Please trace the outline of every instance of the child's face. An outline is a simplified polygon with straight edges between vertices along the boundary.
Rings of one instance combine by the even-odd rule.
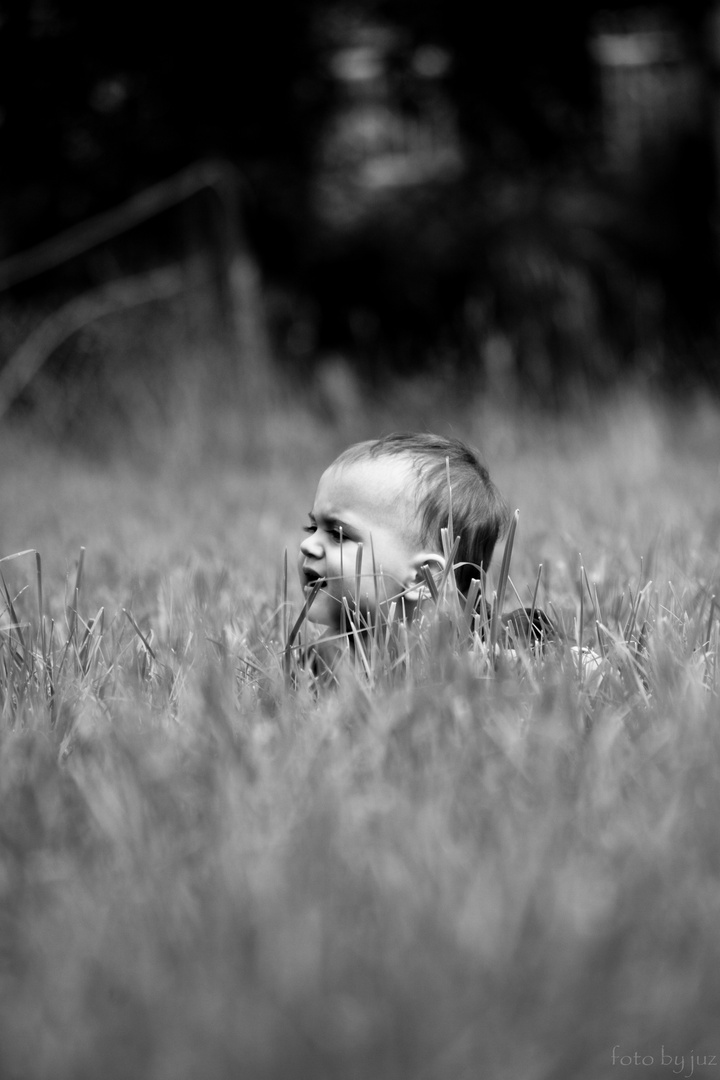
[[[307,537],[301,542],[298,563],[301,583],[307,592],[319,578],[323,583],[311,607],[308,618],[336,630],[342,627],[342,600],[347,599],[351,613],[358,608],[365,618],[371,619],[378,609],[385,611],[391,600],[406,596],[406,606],[414,603],[408,591],[416,581],[420,564],[434,557],[423,554],[417,535],[417,512],[412,495],[414,479],[409,461],[400,456],[331,465],[321,477],[316,494]],[[359,598],[356,598],[358,550],[362,543]]]

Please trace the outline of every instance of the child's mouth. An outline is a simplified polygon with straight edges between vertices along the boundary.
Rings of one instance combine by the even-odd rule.
[[[305,583],[304,588],[307,592],[314,587],[321,588],[326,585],[326,579],[312,570],[304,570]]]

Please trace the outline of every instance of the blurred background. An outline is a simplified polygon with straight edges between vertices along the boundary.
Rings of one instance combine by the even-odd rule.
[[[159,0],[3,0],[0,30],[0,415],[10,424],[32,420],[53,436],[79,440],[99,453],[195,411],[241,423],[251,449],[263,418],[300,402],[319,419],[343,424],[360,410],[434,395],[551,412],[581,409],[627,387],[683,398],[718,393],[720,6],[708,0],[645,6],[578,0],[572,5],[467,4],[464,0],[289,0],[231,7],[213,0],[194,10]]]

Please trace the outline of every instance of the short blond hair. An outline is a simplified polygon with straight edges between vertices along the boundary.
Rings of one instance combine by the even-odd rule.
[[[355,444],[343,452],[336,460],[336,465],[386,457],[405,457],[411,460],[417,479],[415,494],[419,515],[419,539],[422,544],[432,545],[438,552],[442,552],[442,529],[449,527],[451,509],[453,535],[459,538],[455,569],[456,584],[462,594],[467,595],[471,582],[488,569],[496,543],[508,521],[507,506],[491,479],[478,451],[459,440],[426,433],[397,433]]]

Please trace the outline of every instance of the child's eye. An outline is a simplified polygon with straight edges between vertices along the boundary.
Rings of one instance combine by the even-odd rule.
[[[341,543],[347,538],[343,531],[342,526],[338,526],[326,530],[334,542]],[[312,522],[311,524],[303,526],[303,531],[309,534],[314,534],[317,530],[318,526]]]

